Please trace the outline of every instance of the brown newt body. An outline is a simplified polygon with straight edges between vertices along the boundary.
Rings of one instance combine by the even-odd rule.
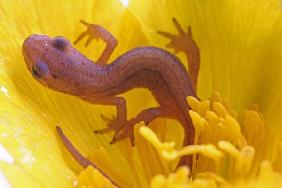
[[[45,35],[32,35],[25,40],[22,49],[25,60],[28,68],[37,81],[45,86],[54,90],[80,97],[81,99],[95,104],[110,105],[115,105],[117,109],[117,118],[109,121],[108,127],[102,130],[96,131],[96,133],[104,133],[115,130],[115,134],[112,143],[123,139],[129,137],[134,145],[134,133],[133,128],[136,123],[143,121],[147,124],[159,117],[170,118],[176,119],[182,124],[185,131],[184,145],[193,144],[194,134],[194,130],[188,112],[190,109],[186,101],[186,96],[195,96],[193,85],[185,68],[176,56],[164,50],[154,47],[141,47],[135,48],[125,53],[109,64],[105,64],[116,45],[116,41],[111,34],[99,26],[88,24],[88,27],[94,27],[95,34],[105,40],[108,44],[98,63],[94,63],[74,48],[69,41],[62,37],[51,38]],[[141,112],[134,118],[127,120],[126,100],[118,95],[137,87],[149,88],[160,107],[147,109]],[[191,157],[185,163],[191,166]],[[76,42],[85,36],[85,31]]]

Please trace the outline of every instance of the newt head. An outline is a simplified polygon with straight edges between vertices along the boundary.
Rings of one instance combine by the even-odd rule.
[[[54,67],[54,62],[58,62],[58,60],[63,60],[63,59],[66,54],[64,53],[69,45],[71,44],[67,40],[62,37],[57,37],[53,38],[53,39],[45,35],[31,35],[23,42],[22,51],[27,67],[34,77],[38,80],[42,80],[46,79],[50,76],[57,77],[53,75],[52,74],[52,70],[54,70],[59,67]]]
[[[70,72],[70,60],[72,55],[79,52],[74,48],[72,46],[68,40],[62,37],[56,37],[52,38],[45,35],[38,35],[34,34],[25,39],[23,43],[22,50],[23,55],[28,69],[31,73],[35,79],[43,85],[56,90],[66,92],[70,91],[70,83],[66,75],[67,71]]]

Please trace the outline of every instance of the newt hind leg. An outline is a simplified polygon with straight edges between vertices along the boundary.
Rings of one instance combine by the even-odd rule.
[[[114,136],[111,142],[109,143],[113,144],[124,139],[129,138],[132,146],[136,145],[135,144],[134,135],[134,126],[138,123],[142,121],[147,125],[148,124],[152,121],[158,117],[166,117],[170,114],[169,111],[164,108],[158,107],[156,108],[150,108],[142,111],[135,117],[127,121],[122,125],[118,128],[121,128],[117,131],[116,131]]]
[[[194,40],[192,35],[192,31],[190,26],[189,26],[187,31],[184,30],[179,23],[175,18],[173,18],[173,22],[178,32],[178,34],[174,34],[167,32],[162,31],[158,31],[158,35],[159,34],[171,40],[165,47],[174,49],[174,52],[177,53],[181,51],[184,52],[188,61],[189,75],[190,78],[192,82],[193,89],[196,90],[198,76],[200,64],[200,51],[198,46]]]

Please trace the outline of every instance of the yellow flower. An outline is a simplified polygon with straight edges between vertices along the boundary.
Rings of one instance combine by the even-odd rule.
[[[280,35],[282,30],[281,17],[281,4],[279,0],[257,0],[249,1],[239,0],[205,1],[194,0],[188,1],[179,1],[131,0],[126,6],[117,0],[90,0],[86,2],[74,1],[24,1],[14,0],[0,2],[0,105],[0,187],[84,187],[100,187],[113,186],[105,177],[91,167],[84,169],[75,162],[58,137],[55,127],[59,125],[78,150],[95,164],[122,187],[182,187],[188,184],[199,187],[220,185],[227,186],[255,186],[280,185],[282,168],[281,153],[282,143],[272,132],[280,134],[282,130],[280,125],[282,108],[281,91],[281,53],[282,41]],[[175,29],[171,21],[171,17],[176,17],[182,26],[191,26],[195,40],[200,47],[201,57],[201,65],[197,93],[201,99],[207,99],[215,89],[219,91],[228,107],[218,98],[213,109],[219,117],[224,113],[224,118],[215,117],[230,126],[213,130],[204,123],[214,118],[213,113],[206,115],[207,109],[205,105],[200,109],[194,108],[190,113],[199,134],[196,141],[200,147],[191,146],[182,150],[181,145],[183,137],[181,126],[173,120],[156,119],[150,126],[156,139],[171,142],[165,146],[170,163],[156,149],[139,134],[140,125],[135,127],[136,147],[132,148],[128,139],[113,145],[108,144],[113,134],[95,135],[92,131],[107,126],[99,114],[109,117],[116,115],[113,107],[93,105],[76,98],[44,88],[35,81],[26,68],[21,51],[22,41],[32,33],[41,33],[53,36],[63,36],[73,41],[84,29],[78,20],[83,19],[89,22],[103,25],[120,41],[111,59],[112,60],[134,46],[149,45],[164,47],[168,41],[155,32],[159,30],[175,33]],[[142,109],[158,105],[147,90],[137,89],[123,95],[127,98],[128,118],[133,117]],[[192,148],[196,161],[191,172],[185,166],[178,169],[175,174],[178,152],[185,154],[190,153]],[[101,42],[96,42],[86,49],[81,42],[76,47],[90,59],[97,59],[105,45]],[[253,103],[257,104],[261,112],[256,108],[243,111]],[[178,55],[187,67],[186,60],[182,54]],[[188,99],[188,103],[199,104],[193,99]],[[202,121],[202,125],[196,126],[196,121]],[[145,100],[140,103],[140,96]],[[192,179],[186,178],[191,173]],[[235,113],[229,109],[234,109]]]

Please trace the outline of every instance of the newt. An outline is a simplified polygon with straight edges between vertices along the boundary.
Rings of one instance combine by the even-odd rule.
[[[44,86],[57,91],[76,96],[90,103],[102,105],[115,105],[117,115],[115,119],[109,119],[102,116],[108,123],[108,127],[101,130],[96,130],[95,133],[103,134],[113,131],[115,132],[112,143],[122,140],[128,137],[134,146],[134,125],[142,121],[148,124],[157,118],[170,118],[178,120],[183,126],[185,135],[184,142],[185,145],[193,144],[194,138],[194,129],[188,113],[190,109],[186,101],[186,96],[196,96],[195,91],[200,62],[199,50],[192,36],[191,27],[185,32],[175,18],[173,22],[178,31],[178,35],[160,31],[158,33],[170,39],[172,41],[167,45],[177,51],[183,51],[186,55],[189,62],[189,69],[190,75],[178,58],[173,54],[163,49],[151,46],[137,47],[128,51],[120,56],[111,63],[107,63],[118,42],[111,33],[101,26],[81,21],[87,28],[73,43],[76,44],[85,37],[88,37],[85,46],[89,45],[93,39],[101,39],[106,43],[106,47],[102,54],[96,63],[84,56],[75,48],[71,44],[68,40],[60,36],[52,38],[46,35],[41,35],[33,34],[23,41],[22,52],[28,69],[36,80]],[[146,109],[142,111],[135,117],[128,120],[127,117],[126,100],[118,95],[138,87],[146,88],[150,91],[159,105],[158,107]],[[185,164],[191,167],[192,161],[192,157],[187,157],[182,160],[181,164]]]

